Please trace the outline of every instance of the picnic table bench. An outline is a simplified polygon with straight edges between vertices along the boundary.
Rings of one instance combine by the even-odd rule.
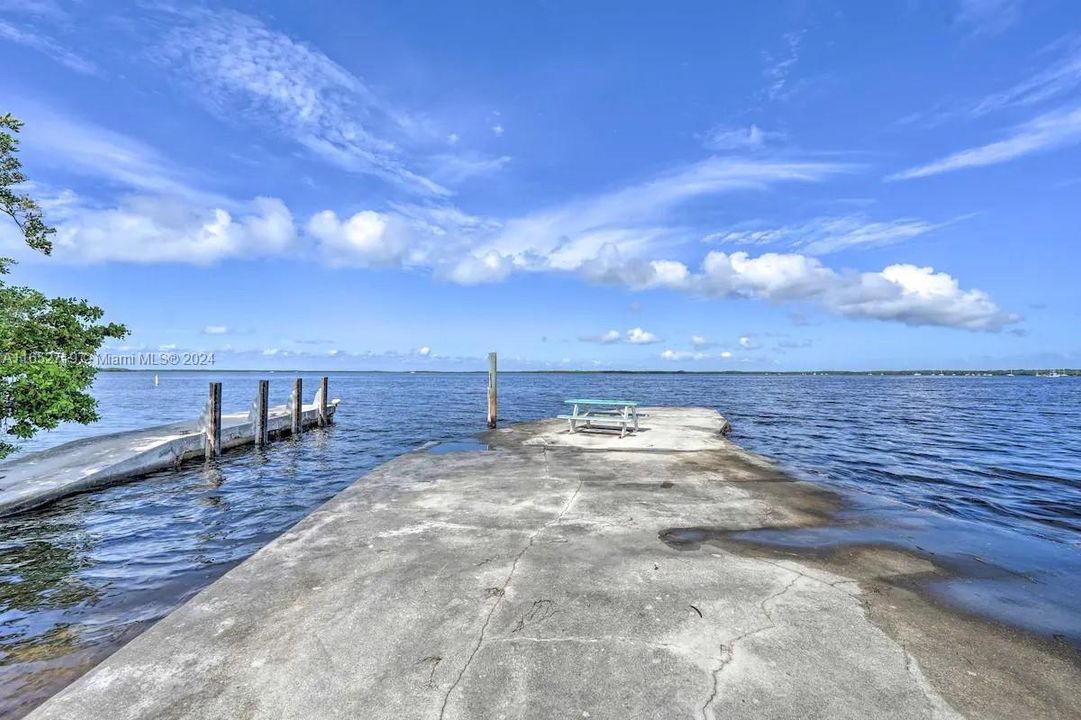
[[[639,403],[635,401],[598,399],[565,399],[565,404],[574,406],[570,415],[558,415],[557,418],[568,420],[570,433],[576,433],[578,423],[588,428],[599,427],[603,428],[620,429],[620,438],[624,437],[629,428],[632,432],[639,430],[637,408]]]

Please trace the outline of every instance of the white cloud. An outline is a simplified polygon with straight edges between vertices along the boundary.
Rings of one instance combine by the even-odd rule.
[[[426,346],[421,346],[423,347],[418,348],[417,353],[420,356],[424,357],[428,357],[431,355],[431,351],[430,347]]]
[[[812,302],[840,315],[888,320],[911,325],[934,325],[975,330],[998,330],[1019,320],[1018,316],[1003,311],[981,290],[962,290],[955,278],[930,268],[904,264],[890,265],[880,272],[840,273],[824,266],[816,259],[802,255],[769,253],[754,258],[742,252],[729,254],[715,251],[708,254],[703,263],[701,273],[693,277],[693,290],[713,297],[747,297],[773,301]]]
[[[627,331],[626,338],[628,343],[635,344],[651,344],[660,342],[659,338],[651,332],[646,331],[639,327],[635,327]]]
[[[708,353],[687,351],[678,351],[667,349],[660,354],[661,359],[672,361],[701,360],[707,359],[709,357]]]
[[[622,334],[617,330],[613,329],[605,332],[599,335],[593,336],[583,336],[578,339],[584,342],[593,342],[603,344],[614,344],[620,342],[623,338]]]
[[[142,263],[168,262],[206,264],[229,258],[252,257],[278,254],[290,248],[296,238],[292,215],[281,200],[270,198],[256,198],[237,216],[222,208],[202,208],[180,201],[162,197],[134,196],[123,199],[117,207],[98,208],[73,195],[69,194],[50,204],[47,217],[58,227],[53,237],[54,257],[69,262],[119,262]]]
[[[691,339],[692,345],[697,349],[705,348],[713,345],[703,336],[694,335]]]
[[[729,351],[722,351],[720,354],[720,358],[723,359],[729,359],[733,357],[733,354]]]
[[[19,117],[27,123],[20,135],[22,143],[21,150],[28,159],[68,172],[99,179],[144,193],[178,196],[204,204],[228,204],[228,199],[194,189],[187,182],[188,173],[178,169],[153,148],[126,135],[103,128],[82,118],[71,118],[34,103],[20,101]]]
[[[1071,110],[1054,112],[1043,115],[1016,128],[1012,134],[1003,140],[957,152],[939,160],[894,174],[888,180],[919,178],[966,168],[986,166],[1004,162],[1035,153],[1081,142],[1081,106]]]
[[[22,45],[42,53],[53,60],[78,73],[86,75],[96,75],[99,71],[96,65],[90,61],[64,47],[51,38],[30,28],[16,26],[0,19],[0,38]]]
[[[814,182],[854,169],[849,164],[770,160],[751,160],[715,157],[673,169],[645,181],[593,197],[583,198],[505,222],[502,231],[482,247],[512,258],[515,267],[530,270],[581,271],[594,279],[620,282],[639,287],[677,283],[685,269],[682,264],[665,262],[654,264],[640,258],[658,246],[686,240],[688,235],[676,222],[676,209],[685,203],[697,198],[741,190],[762,190],[784,182]],[[628,273],[637,274],[637,282],[624,276]],[[620,278],[610,277],[614,271]]]
[[[913,218],[902,218],[886,221],[873,221],[863,215],[816,218],[803,223],[764,229],[723,231],[707,235],[703,241],[720,244],[751,245],[777,245],[800,250],[811,255],[819,255],[857,247],[875,247],[892,244],[923,235],[944,226]]]
[[[307,232],[316,239],[319,253],[327,263],[336,266],[378,267],[400,265],[410,242],[409,230],[397,215],[383,214],[368,210],[359,212],[344,220],[340,219],[334,211],[326,210],[314,214],[306,226]]]
[[[457,155],[441,154],[433,157],[431,161],[432,167],[431,175],[439,181],[455,185],[476,177],[483,177],[495,174],[504,168],[512,160],[510,156],[487,157],[475,154],[461,154]]]
[[[1008,108],[1031,106],[1068,94],[1081,86],[1081,41],[1075,40],[1067,45],[1067,51],[1054,63],[1027,79],[1003,91],[986,96],[972,107],[967,114],[977,117]]]
[[[504,127],[500,124],[494,124],[491,129],[494,134],[498,136],[504,134]]]
[[[745,349],[750,349],[756,347],[752,339],[748,336],[741,336],[738,341],[740,346]]]
[[[780,55],[764,53],[766,65],[763,71],[763,75],[767,82],[765,93],[770,100],[783,99],[788,93],[787,87],[790,74],[798,62],[804,31],[786,33],[783,38],[784,49]]]
[[[603,344],[613,344],[623,342],[640,345],[657,343],[661,340],[654,334],[639,327],[629,329],[626,333],[621,333],[617,330],[609,330],[599,335],[579,337],[582,342],[593,342]]]
[[[446,133],[437,133],[426,120],[391,106],[354,75],[316,49],[265,26],[257,19],[237,12],[200,9],[174,9],[174,17],[181,22],[160,43],[159,51],[162,64],[178,73],[201,100],[226,119],[241,115],[266,125],[320,157],[344,169],[385,178],[414,191],[439,195],[448,194],[448,189],[410,169],[403,146],[432,141]]]
[[[708,149],[721,152],[734,151],[750,151],[761,149],[766,143],[769,136],[773,135],[753,124],[748,127],[715,126],[707,132],[703,140],[703,145]]]
[[[511,274],[513,267],[510,259],[493,250],[490,250],[479,255],[470,253],[441,271],[441,276],[453,282],[465,285],[470,285],[499,282],[505,279]]]
[[[209,335],[223,335],[228,334],[229,328],[224,325],[208,325],[204,328],[203,333]]]

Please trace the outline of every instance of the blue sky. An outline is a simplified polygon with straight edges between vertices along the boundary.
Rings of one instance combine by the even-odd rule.
[[[1081,299],[1076,276],[1081,257],[1081,11],[1075,3],[1033,0],[723,3],[306,3],[137,4],[9,0],[0,7],[0,107],[25,120],[21,157],[57,235],[51,259],[24,251],[10,225],[0,226],[0,251],[20,259],[13,278],[51,293],[89,297],[133,332],[111,352],[211,350],[222,368],[476,369],[493,349],[507,368],[840,369],[1081,365]]]

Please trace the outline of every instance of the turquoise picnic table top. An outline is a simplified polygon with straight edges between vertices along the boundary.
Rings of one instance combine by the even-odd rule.
[[[634,401],[599,399],[565,399],[565,404],[583,405],[606,406],[637,407],[640,402]]]

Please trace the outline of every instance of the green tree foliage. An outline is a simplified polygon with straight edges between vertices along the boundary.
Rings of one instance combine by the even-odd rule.
[[[31,438],[38,430],[55,428],[61,422],[89,423],[97,418],[95,401],[87,392],[95,376],[94,356],[107,338],[123,338],[129,331],[121,324],[100,322],[104,311],[84,301],[72,298],[50,298],[35,289],[7,284],[4,280],[15,261],[0,256],[0,459],[15,450],[14,440]],[[21,192],[27,181],[18,158],[18,141],[16,136],[23,124],[10,114],[0,115],[0,210],[12,219],[28,246],[49,256],[52,249],[51,235],[56,231],[45,223],[40,207],[29,195]]]

